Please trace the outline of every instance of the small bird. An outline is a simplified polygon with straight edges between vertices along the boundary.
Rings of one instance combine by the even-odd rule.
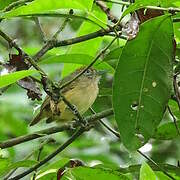
[[[76,106],[77,109],[81,115],[85,113],[94,102],[97,97],[99,90],[98,86],[100,78],[100,76],[98,72],[93,68],[89,68],[79,77],[71,83],[61,90],[61,92],[64,96],[72,105]],[[41,106],[40,111],[31,122],[30,125],[31,126],[37,123],[41,120],[45,118],[46,118],[46,123],[49,123],[53,121],[69,121],[74,119],[75,117],[73,113],[69,108],[64,102],[65,101],[61,100],[56,105],[52,99],[51,98],[50,96],[46,96],[45,100]],[[74,72],[69,75],[59,82],[59,86],[61,86],[75,77],[87,67],[81,67]],[[55,109],[59,111],[59,115],[55,115]]]

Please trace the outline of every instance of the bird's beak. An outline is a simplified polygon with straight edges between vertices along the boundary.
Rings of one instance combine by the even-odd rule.
[[[107,71],[105,70],[98,70],[97,73],[97,75],[101,76],[105,74]]]

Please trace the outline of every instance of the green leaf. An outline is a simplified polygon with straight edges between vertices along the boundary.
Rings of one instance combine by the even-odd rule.
[[[76,44],[72,45],[68,52],[68,54],[85,54],[94,57],[96,54],[100,46],[103,39],[101,38],[103,37],[99,37],[94,39],[93,39]],[[85,22],[83,22],[80,28],[79,32],[77,36],[79,36],[87,34],[99,30],[99,29],[100,28],[95,25],[91,24],[87,21]],[[107,18],[105,14],[94,4],[92,9],[91,11],[91,15],[90,15],[87,17],[98,23],[100,21],[98,20],[93,18],[92,15],[92,14],[97,17],[103,21],[106,21]],[[80,67],[81,66],[75,63],[74,63],[72,64],[65,64],[63,69],[62,74],[63,77],[68,75],[68,74],[72,72],[76,69]],[[86,61],[85,59],[84,61]]]
[[[68,170],[71,175],[73,176],[72,180],[78,179],[91,180],[101,180],[99,179],[108,180],[128,180],[129,178],[122,174],[117,171],[106,169],[95,168],[89,167],[76,167],[78,168],[73,168]],[[67,178],[63,177],[66,176],[66,172],[63,176],[62,180],[64,180]]]
[[[93,2],[93,0],[85,0],[87,1],[81,0],[68,0],[64,1],[50,0],[43,1],[45,0],[36,0],[26,5],[25,5],[10,11],[1,15],[1,18],[7,18],[14,17],[31,14],[41,13],[53,10],[64,9],[78,9],[87,11],[87,10],[91,9]]]
[[[0,0],[0,10],[4,9],[6,7],[10,4],[18,0]]]
[[[123,144],[130,150],[136,150],[151,138],[155,130],[162,119],[170,94],[172,85],[172,68],[173,46],[173,32],[171,19],[169,15],[165,15],[150,20],[140,26],[140,31],[135,39],[128,41],[123,50],[120,57],[115,74],[115,77],[113,85],[113,103],[116,121],[118,125]]]
[[[6,158],[0,158],[0,177],[1,175],[6,169],[10,163],[10,160]]]
[[[57,179],[57,171],[61,168],[65,166],[69,161],[69,159],[68,158],[65,158],[61,159],[53,163],[49,164],[42,168],[41,169],[38,174],[36,178],[38,180],[44,180],[53,178]]]
[[[66,54],[62,55],[52,56],[48,58],[43,60],[43,61],[40,62],[43,64],[60,63],[69,63],[67,64],[72,63],[77,64],[88,65],[92,62],[93,58],[94,57],[84,54]],[[103,69],[107,70],[112,73],[114,73],[114,71],[113,67],[109,65],[109,64],[105,62],[101,62],[99,59],[95,64],[94,67],[98,69]]]
[[[107,54],[103,60],[104,61],[117,60],[119,60],[119,58],[121,54],[123,47],[118,47],[112,50]]]
[[[37,163],[37,161],[31,160],[24,160],[20,161],[13,163],[9,165],[6,165],[6,169],[5,167],[3,171],[0,171],[0,175],[2,175],[9,172],[10,170],[22,167],[31,167]]]
[[[38,71],[32,70],[23,70],[21,71],[14,72],[6,75],[1,75],[0,78],[0,88],[4,87],[5,86],[9,85],[16,82],[17,81],[23,78],[31,75],[35,73],[36,72]]]
[[[179,136],[178,132],[174,123],[175,122],[169,122],[164,124],[160,126],[159,126],[155,132],[155,133],[153,137],[154,138],[161,140],[170,140],[175,138]],[[177,125],[179,128],[180,130],[180,121],[177,121]]]
[[[154,172],[148,164],[144,162],[141,167],[140,170],[140,180],[156,180],[157,179],[155,173]]]

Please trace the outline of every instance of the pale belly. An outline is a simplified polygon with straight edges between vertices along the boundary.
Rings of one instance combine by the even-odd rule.
[[[98,89],[97,85],[92,84],[86,87],[80,88],[75,88],[70,91],[64,95],[69,102],[73,105],[75,105],[77,109],[80,113],[81,115],[85,113],[94,102],[96,98],[98,93]],[[59,118],[56,120],[63,121],[67,121],[71,120],[76,117],[74,115],[64,102],[60,102],[58,105],[58,109],[59,108],[61,113]]]

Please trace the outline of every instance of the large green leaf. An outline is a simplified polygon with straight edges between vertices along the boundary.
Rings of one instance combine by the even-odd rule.
[[[68,0],[64,1],[50,0],[34,0],[33,2],[28,4],[29,5],[22,6],[13,10],[8,12],[1,15],[1,18],[5,18],[16,17],[18,16],[31,14],[47,12],[48,11],[62,9],[74,9],[87,10],[91,9],[93,2],[93,0],[85,0],[87,1],[81,0]]]
[[[171,18],[169,14],[149,20],[140,26],[140,31],[136,38],[127,42],[121,54],[117,68],[115,73],[115,77],[113,85],[113,103],[116,121],[118,125],[122,140],[125,146],[130,150],[135,150],[144,144],[153,134],[158,125],[162,119],[170,95],[172,78],[172,67],[173,45],[173,31]]]
[[[38,71],[32,70],[21,70],[23,71],[19,71],[5,75],[0,76],[0,88],[4,87],[5,86],[9,85],[16,82],[17,81],[23,78],[31,75],[35,73],[36,72]]]
[[[109,180],[126,180],[130,179],[126,176],[122,174],[117,171],[110,170],[106,169],[97,168],[85,167],[79,167],[75,168],[69,169],[67,173],[63,176],[62,180],[63,180],[67,179],[65,177],[66,174],[71,174],[72,176],[71,175],[72,180],[78,179],[91,180]]]

